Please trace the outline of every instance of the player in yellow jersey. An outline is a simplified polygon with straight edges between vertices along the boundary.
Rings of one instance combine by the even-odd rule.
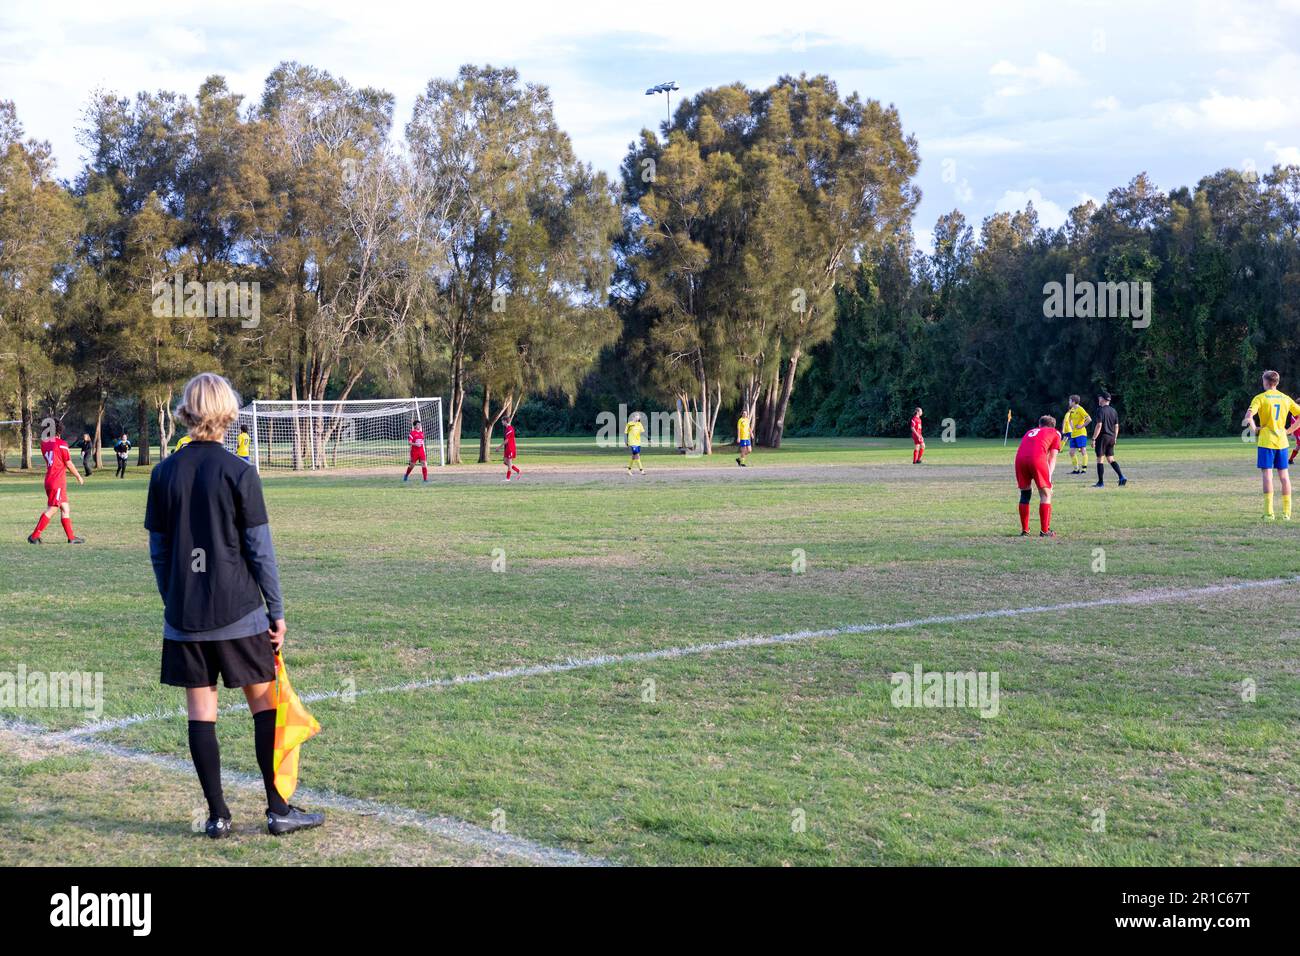
[[[245,462],[250,462],[250,436],[247,424],[241,424],[236,446],[236,455]]]
[[[627,469],[628,476],[632,475],[632,467],[634,463],[638,469],[638,474],[644,474],[645,471],[641,461],[641,446],[645,430],[642,422],[640,413],[633,413],[628,422],[625,429],[626,438],[631,457]]]
[[[1069,396],[1069,408],[1062,421],[1062,430],[1068,443],[1070,458],[1073,468],[1071,474],[1086,474],[1088,467],[1088,449],[1087,427],[1093,420],[1080,403],[1080,396],[1076,394]]]
[[[1273,493],[1272,472],[1277,471],[1282,497],[1284,520],[1290,520],[1292,516],[1292,503],[1288,456],[1289,436],[1300,427],[1300,406],[1291,398],[1278,390],[1281,375],[1276,371],[1271,370],[1263,372],[1262,381],[1265,390],[1254,397],[1241,423],[1257,436],[1257,466],[1261,471],[1263,492],[1265,503],[1265,520],[1275,520]],[[1287,428],[1288,414],[1295,417],[1295,424]]]
[[[752,447],[751,426],[748,417],[742,414],[737,421],[737,443],[739,451],[739,457],[735,460],[740,467],[747,467],[745,460],[750,454]]]

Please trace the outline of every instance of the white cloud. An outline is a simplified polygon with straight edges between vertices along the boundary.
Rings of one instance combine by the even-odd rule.
[[[205,38],[202,32],[171,24],[158,24],[150,30],[149,42],[155,52],[177,56],[194,55],[206,52],[207,46]]]
[[[1039,51],[1031,65],[1018,66],[1005,59],[997,62],[989,70],[990,75],[1008,79],[1008,83],[998,88],[997,95],[1005,97],[1022,95],[1040,90],[1079,85],[1082,81],[1080,74],[1065,61],[1048,53]]]
[[[1300,166],[1300,145],[1283,146],[1271,140],[1265,143],[1265,147],[1273,154],[1275,163],[1283,165],[1295,165]]]
[[[1095,110],[1103,112],[1112,112],[1117,110],[1121,107],[1118,99],[1114,96],[1108,96],[1093,100],[1091,105]]]
[[[1174,125],[1184,129],[1208,132],[1223,131],[1259,131],[1293,127],[1300,123],[1300,113],[1294,96],[1286,101],[1276,96],[1254,97],[1225,95],[1213,90],[1210,95],[1200,100],[1195,105],[1177,104],[1168,110],[1167,119]]]
[[[1032,188],[1025,190],[1007,190],[995,205],[995,212],[1014,212],[1022,209],[1031,201],[1037,213],[1040,226],[1053,229],[1058,228],[1066,222],[1067,211],[1058,204],[1043,196],[1037,188]]]

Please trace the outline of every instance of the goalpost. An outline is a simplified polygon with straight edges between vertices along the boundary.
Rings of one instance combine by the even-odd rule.
[[[234,453],[242,425],[248,427],[250,458],[257,470],[312,471],[404,467],[409,461],[408,434],[417,418],[425,435],[426,453],[431,464],[446,465],[441,399],[436,397],[331,401],[256,401],[243,408],[225,438],[225,446]]]

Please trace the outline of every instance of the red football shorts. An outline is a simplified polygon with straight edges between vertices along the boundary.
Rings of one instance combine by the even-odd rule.
[[[1021,490],[1028,489],[1033,482],[1040,490],[1051,489],[1052,485],[1046,462],[1041,459],[1037,460],[1021,459],[1017,458],[1015,462],[1015,469],[1017,484]]]
[[[66,489],[66,480],[60,480],[52,483],[48,481],[44,484],[47,495],[47,507],[58,507],[67,502]]]
[[[425,463],[426,461],[426,451],[422,448],[411,447],[410,452],[410,464]]]

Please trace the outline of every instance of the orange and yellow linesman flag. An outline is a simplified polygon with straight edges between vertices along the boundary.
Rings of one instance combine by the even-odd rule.
[[[1008,408],[1006,430],[1004,436],[1004,447],[1006,446],[1009,436],[1010,425],[1012,421],[1012,410]]]
[[[321,731],[321,724],[307,711],[290,683],[282,656],[276,653],[277,668],[274,694],[276,705],[276,717],[273,761],[275,787],[286,801],[294,794],[298,784],[299,746]]]

